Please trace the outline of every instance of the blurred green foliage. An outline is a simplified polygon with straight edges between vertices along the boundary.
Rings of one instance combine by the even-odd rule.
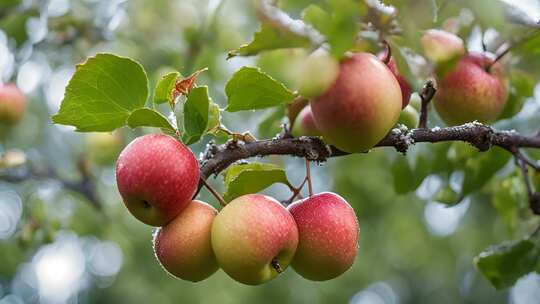
[[[483,154],[463,143],[447,143],[416,145],[404,156],[388,148],[331,160],[312,170],[316,191],[333,190],[347,199],[357,212],[361,228],[359,254],[352,269],[335,280],[320,283],[307,281],[290,270],[269,283],[258,287],[250,287],[234,282],[221,271],[204,282],[195,284],[174,279],[163,271],[153,256],[151,240],[152,229],[136,221],[125,209],[115,187],[113,159],[120,149],[92,148],[96,141],[92,134],[79,134],[65,127],[50,124],[50,116],[58,112],[60,96],[76,64],[99,52],[109,52],[133,58],[146,69],[150,91],[167,72],[175,71],[187,75],[207,66],[208,71],[200,75],[197,83],[207,85],[209,98],[204,87],[197,98],[204,99],[214,128],[220,120],[230,129],[240,132],[248,131],[268,139],[279,133],[286,111],[283,105],[257,112],[217,113],[214,103],[225,109],[227,80],[242,66],[259,66],[262,81],[275,88],[281,82],[292,91],[296,89],[295,70],[310,51],[305,49],[266,50],[253,57],[238,56],[226,60],[230,50],[236,55],[247,55],[278,46],[305,46],[306,41],[282,32],[258,21],[254,2],[246,0],[201,1],[193,0],[78,1],[68,1],[68,9],[60,15],[53,14],[55,7],[38,5],[37,1],[0,1],[0,28],[15,59],[13,73],[1,71],[2,81],[16,81],[30,96],[29,110],[23,121],[2,138],[0,151],[16,148],[25,150],[31,163],[54,168],[64,179],[77,178],[80,173],[76,163],[88,158],[91,173],[96,179],[102,209],[94,208],[84,197],[66,190],[53,181],[42,179],[16,183],[0,182],[0,191],[16,191],[22,202],[22,214],[14,232],[0,242],[0,297],[15,295],[27,303],[46,301],[39,253],[67,232],[74,234],[86,255],[79,286],[61,286],[71,300],[92,303],[355,303],[384,303],[506,303],[510,297],[513,303],[518,303],[515,293],[538,295],[540,278],[532,276],[532,288],[496,291],[482,275],[480,270],[498,287],[512,286],[517,279],[534,268],[535,239],[519,242],[508,250],[512,258],[490,249],[473,265],[473,258],[490,246],[508,240],[520,240],[531,232],[538,223],[528,209],[526,189],[507,152],[495,148]],[[325,1],[281,0],[278,4],[294,18],[303,18],[328,37],[334,55],[339,58],[348,49],[381,51],[374,34],[388,36],[400,69],[417,89],[431,76],[429,64],[423,60],[419,39],[424,29],[443,28],[457,33],[468,42],[469,50],[481,50],[482,42],[494,53],[506,42],[514,42],[532,28],[507,21],[504,13],[516,9],[497,1],[443,1],[433,0],[384,2],[395,7],[394,11],[373,1],[333,0]],[[529,133],[540,129],[538,101],[534,101],[534,90],[540,74],[539,39],[533,39],[509,55],[505,62],[509,67],[510,102],[495,127]],[[113,241],[120,247],[122,258],[120,271],[105,275],[92,271],[91,245],[97,241]],[[303,159],[268,157],[266,161],[284,166],[292,184],[299,185],[303,178]],[[48,18],[46,36],[36,37],[36,28],[27,28],[29,19],[37,22],[38,18]],[[150,130],[145,128],[114,133],[122,144]],[[290,195],[287,187],[279,185],[264,191],[284,201]],[[354,41],[362,15],[381,31],[369,28]],[[190,147],[198,154],[212,137],[207,135]],[[189,133],[197,139],[210,125],[203,123]],[[153,110],[165,112],[168,104],[147,104]],[[432,110],[430,120],[431,127],[443,125]],[[201,112],[199,108],[176,107],[177,112]],[[201,199],[219,205],[208,193],[202,192]],[[219,176],[214,183],[217,189],[223,190],[223,177]],[[283,88],[282,94],[292,100],[292,93]],[[178,125],[183,126],[183,113],[178,113]],[[25,64],[33,73],[34,77],[24,73]],[[27,275],[28,269],[36,269],[33,277]],[[527,256],[526,264],[520,262],[519,256]],[[52,272],[61,276],[61,270],[53,268]],[[138,125],[154,125],[145,120]],[[128,72],[126,79],[137,75]]]

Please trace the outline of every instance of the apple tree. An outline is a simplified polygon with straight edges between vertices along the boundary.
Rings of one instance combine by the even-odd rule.
[[[152,297],[166,303],[176,296],[186,301],[233,301],[240,298],[255,302],[347,301],[364,304],[370,291],[386,303],[503,301],[509,291],[514,303],[532,303],[540,297],[540,132],[538,95],[535,91],[540,74],[540,7],[533,1],[362,1],[356,0],[292,1],[185,1],[173,2],[49,1],[47,5],[22,1],[0,1],[0,76],[0,121],[1,127],[0,202],[5,202],[6,233],[0,246],[7,264],[0,267],[0,284],[6,281],[6,295],[29,302],[66,302],[80,297],[99,302],[126,300],[136,303]],[[109,248],[88,256],[79,249],[79,282],[63,293],[47,288],[45,253],[62,246],[61,239],[69,239],[81,248]],[[110,252],[125,264],[108,275],[86,273],[96,255],[106,261]],[[22,275],[32,273],[35,287],[21,292]],[[518,282],[535,279],[537,291],[520,291]],[[59,261],[56,271],[63,266],[61,254],[50,254]],[[285,287],[296,286],[306,299]],[[252,290],[238,283],[263,286]]]

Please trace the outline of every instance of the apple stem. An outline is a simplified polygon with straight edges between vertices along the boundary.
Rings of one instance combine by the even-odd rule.
[[[226,202],[220,194],[214,189],[208,183],[205,179],[201,177],[200,179],[203,184],[209,191],[219,202],[222,207],[224,207],[228,204]]]
[[[279,274],[283,272],[283,269],[281,267],[277,258],[273,258],[271,262],[272,267],[276,270]]]
[[[306,178],[308,185],[309,196],[311,197],[313,194],[313,190],[311,178],[310,167],[310,162],[306,157],[305,161],[306,167]]]
[[[392,54],[391,48],[389,44],[386,40],[383,40],[382,42],[386,49],[385,58],[384,56],[383,60],[382,60],[385,65],[389,65],[388,64],[390,61]]]
[[[435,95],[436,91],[434,84],[432,80],[428,80],[424,86],[421,93],[420,92],[421,104],[421,110],[419,122],[418,127],[420,129],[426,129],[427,127],[428,113],[428,106],[431,101]]]

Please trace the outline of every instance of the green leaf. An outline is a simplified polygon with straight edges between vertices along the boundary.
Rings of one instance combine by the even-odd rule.
[[[148,108],[139,108],[132,112],[127,119],[127,123],[130,128],[143,127],[155,127],[175,132],[175,129],[167,119],[167,118],[160,113],[155,110]]]
[[[291,92],[282,84],[261,71],[257,68],[251,67],[243,67],[237,71],[227,83],[225,87],[225,91],[228,98],[228,105],[225,111],[234,112],[244,110],[251,110],[267,108],[291,102],[295,95]]]
[[[357,1],[349,0],[327,0],[328,11],[323,10],[321,7],[312,4],[306,8],[303,13],[303,19],[308,23],[321,32],[325,36],[330,47],[330,53],[337,58],[341,58],[345,52],[349,50],[353,47],[358,31],[358,22],[361,11],[361,7]]]
[[[294,33],[273,23],[263,23],[260,29],[255,34],[253,39],[250,43],[242,45],[237,49],[229,52],[228,59],[237,56],[249,56],[256,55],[262,51],[284,48],[291,48],[308,47],[312,44],[310,40]]]
[[[464,179],[462,185],[462,195],[464,196],[474,191],[481,189],[508,161],[510,157],[509,153],[501,148],[497,147],[493,147],[489,153],[480,154],[476,157],[468,159],[465,164],[464,171]]]
[[[476,267],[491,283],[496,289],[503,289],[512,286],[519,278],[528,273],[534,271],[538,261],[539,255],[539,250],[535,247],[534,243],[528,240],[519,240],[521,241],[508,242],[490,247],[478,255],[474,260]]]
[[[522,179],[519,173],[518,175],[513,175],[499,182],[495,183],[492,200],[491,201],[493,205],[509,230],[512,231],[518,223],[519,219],[519,211],[522,206],[527,200],[527,196]]]
[[[402,156],[398,155],[391,165],[391,173],[392,171],[394,189],[397,194],[404,194],[413,191],[422,183],[423,177],[419,178],[414,173],[413,169],[410,164],[406,156]]]
[[[225,178],[224,178],[226,190],[224,197],[225,201],[230,201],[235,198],[248,193],[256,193],[267,188],[275,183],[289,184],[284,170],[282,167],[272,164],[264,163],[250,163],[248,164],[238,164],[229,167],[225,174]]]
[[[530,74],[521,70],[517,69],[512,69],[509,76],[510,80],[510,84],[509,95],[506,105],[498,119],[502,119],[509,118],[517,114],[521,109],[526,99],[527,98],[533,96],[534,92],[534,88],[536,84],[536,79]]]
[[[314,4],[310,4],[302,13],[303,20],[311,25],[316,29],[322,33],[326,35],[331,29],[332,24],[331,23],[331,16],[324,10],[319,6]]]
[[[153,102],[157,104],[165,103],[167,102],[172,103],[172,95],[171,93],[175,86],[177,80],[181,75],[177,72],[170,72],[162,77],[158,82],[155,89],[154,98]]]
[[[101,53],[93,57],[88,58],[86,62],[78,66],[66,89],[59,113],[52,117],[53,122],[66,125],[75,126],[80,132],[99,131],[111,131],[125,125],[127,119],[133,111],[144,106],[148,95],[148,80],[145,72],[140,64],[128,58],[116,56],[112,54]]]
[[[186,145],[189,145],[197,142],[204,134],[207,129],[209,118],[209,109],[210,99],[208,93],[208,86],[200,86],[192,89],[188,96],[184,106],[184,129],[183,140]]]
[[[259,137],[268,138],[272,138],[281,131],[282,120],[285,116],[285,106],[278,106],[267,114],[258,125],[257,132]]]

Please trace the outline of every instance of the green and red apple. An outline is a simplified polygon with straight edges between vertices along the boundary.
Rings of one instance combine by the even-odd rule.
[[[401,111],[398,123],[405,125],[408,129],[413,129],[417,127],[419,122],[419,114],[417,110],[411,105],[409,105],[406,107]]]
[[[342,274],[352,266],[356,257],[358,245],[359,225],[354,210],[341,196],[330,192],[323,192],[291,204],[288,208],[297,225],[299,238],[297,250],[291,265],[296,272],[307,279],[318,281],[330,280]]]
[[[440,63],[452,60],[465,54],[465,47],[462,39],[456,35],[446,31],[437,29],[430,29],[423,34],[421,41],[426,57],[436,63]]]
[[[121,152],[116,165],[116,176],[117,186],[127,208],[137,219],[151,226],[163,226],[180,214],[192,200],[197,188],[199,180],[199,168],[198,163],[192,152],[183,144],[171,136],[158,134],[141,136],[132,142]]]
[[[301,110],[296,119],[293,125],[292,131],[292,135],[296,137],[305,136],[322,136],[315,123],[310,105],[307,105]]]
[[[467,122],[476,121],[484,123],[489,123],[495,121],[505,107],[508,95],[506,84],[504,68],[500,63],[494,62],[492,58],[485,54],[471,53],[462,57],[454,69],[447,73],[443,78],[438,81],[438,88],[435,98],[434,105],[440,117],[449,125],[459,125]]]
[[[359,152],[365,152],[381,141],[397,122],[402,108],[403,100],[400,86],[391,70],[373,54],[365,53],[355,53],[346,58],[340,63],[338,76],[330,88],[323,94],[312,100],[311,107],[317,127],[327,142],[346,152],[352,153]]]
[[[14,84],[0,84],[0,124],[7,126],[12,126],[19,122],[22,118],[26,110],[26,106],[27,102],[26,98],[22,91]]]
[[[298,241],[298,231],[294,220],[290,213],[276,199],[260,194],[249,194],[237,198],[228,203],[215,218],[212,228],[212,246],[219,265],[230,277],[241,283],[251,285],[258,285],[271,280],[276,277],[287,268],[294,256]]]
[[[194,200],[175,218],[165,226],[157,230],[154,236],[154,251],[157,258],[164,269],[172,275],[181,279],[196,282],[206,279],[218,270],[217,262],[212,249],[211,240],[211,231],[213,220],[217,214],[217,210],[206,203],[200,201]]]
[[[390,70],[394,75],[400,86],[402,95],[402,108],[404,109],[409,103],[412,91],[411,87],[409,83],[404,76],[400,73],[395,60],[393,57],[387,58],[387,52],[381,52],[378,56],[383,62],[388,61],[384,64],[386,64]]]

